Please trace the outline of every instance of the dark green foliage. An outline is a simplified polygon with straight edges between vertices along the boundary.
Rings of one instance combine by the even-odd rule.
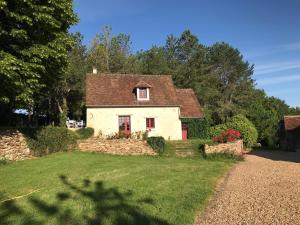
[[[141,70],[140,73],[145,74],[168,74],[172,71],[168,68],[168,62],[165,56],[164,48],[160,47],[152,47],[152,48],[146,51],[141,51],[137,53],[137,58],[140,65]]]
[[[224,152],[225,153],[218,153],[204,154],[203,157],[207,160],[211,160],[215,161],[214,160],[218,161],[227,160],[225,161],[229,160],[238,161],[243,161],[244,159],[243,155],[237,155],[232,153],[228,153]]]
[[[82,139],[86,139],[92,137],[94,134],[94,129],[89,127],[85,127],[87,128],[84,128],[76,130],[76,134],[78,134],[79,138]]]
[[[0,81],[1,85],[0,96],[0,100],[1,104],[5,103],[11,105],[29,108],[32,106],[34,97],[39,91],[52,90],[48,87],[54,87],[59,83],[67,65],[67,51],[72,45],[72,41],[68,34],[69,27],[77,22],[77,18],[72,9],[72,0],[58,1],[30,1],[8,0],[2,0],[0,3],[0,25],[1,29],[0,38]]]
[[[155,137],[148,137],[147,139],[147,143],[156,151],[160,154],[162,154],[164,152],[165,146],[165,141],[163,137],[159,136]]]
[[[228,130],[229,128],[227,123],[223,124],[220,124],[212,127],[211,126],[209,134],[210,138],[212,138],[218,136],[219,136]]]
[[[33,137],[29,137],[28,135],[27,142],[29,147],[36,156],[40,156],[48,154],[55,152],[73,150],[76,148],[77,135],[73,132],[63,127],[57,127],[49,126],[41,129],[42,130],[37,131],[35,136]]]
[[[198,119],[200,118],[183,118],[181,119],[182,123],[186,123],[188,126],[188,138],[196,138],[205,139],[209,138],[209,131],[210,125],[208,121],[204,118]]]
[[[265,92],[259,90],[252,94],[254,95],[250,98],[253,99],[245,105],[246,111],[245,115],[251,120],[256,127],[258,132],[258,141],[264,146],[275,148],[278,144],[278,136],[277,131],[279,123],[283,118],[284,115],[288,115],[291,111],[292,112],[296,110],[288,107],[285,102],[277,98],[271,97],[266,96]]]
[[[8,161],[4,159],[0,159],[0,166],[8,164]]]

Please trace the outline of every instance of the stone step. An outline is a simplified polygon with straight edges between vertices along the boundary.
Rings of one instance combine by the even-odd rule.
[[[194,147],[192,146],[174,146],[175,149],[191,149]]]
[[[181,152],[185,152],[189,151],[193,152],[195,150],[191,149],[187,149],[181,148],[183,149],[174,149],[174,151]]]

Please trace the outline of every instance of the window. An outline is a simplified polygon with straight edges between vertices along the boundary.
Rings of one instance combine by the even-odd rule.
[[[119,116],[119,131],[121,132],[130,133],[130,116]]]
[[[151,129],[155,128],[155,119],[153,118],[146,118],[146,127],[147,129]]]
[[[140,88],[139,91],[139,98],[143,98],[146,99],[147,97],[147,89],[145,88]]]
[[[149,89],[147,88],[137,88],[137,99],[140,100],[149,100]]]

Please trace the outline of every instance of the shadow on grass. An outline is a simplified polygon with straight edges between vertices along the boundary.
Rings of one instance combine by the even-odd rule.
[[[22,209],[15,200],[10,200],[0,203],[0,225],[17,224],[27,225],[50,224],[71,224],[77,225],[81,224],[102,225],[106,224],[119,225],[169,225],[169,223],[163,220],[148,214],[139,207],[142,204],[149,204],[154,205],[153,199],[148,198],[137,200],[133,200],[133,192],[122,193],[115,188],[106,188],[101,181],[93,183],[85,178],[80,186],[71,183],[63,174],[60,179],[65,186],[65,192],[56,193],[56,198],[53,203],[49,203],[36,197],[32,197],[28,198],[28,204]],[[80,211],[79,208],[84,208],[85,204],[91,209]],[[73,203],[73,207],[68,206],[69,202]],[[29,206],[33,209],[29,212]]]
[[[260,149],[262,150],[254,150],[247,154],[252,155],[253,155],[269,159],[277,161],[286,161],[291,162],[300,163],[300,152],[291,152],[279,150],[266,150]]]

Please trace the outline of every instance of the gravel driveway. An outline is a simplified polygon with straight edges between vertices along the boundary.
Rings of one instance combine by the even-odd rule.
[[[237,224],[247,224],[252,225],[257,224],[261,225],[272,224],[279,224],[300,225],[300,153],[269,151],[257,151],[246,156],[244,161],[236,165],[231,171],[220,183],[217,189],[217,193],[203,214],[196,219],[195,225],[201,225],[208,224],[213,225],[228,224],[232,225]]]

